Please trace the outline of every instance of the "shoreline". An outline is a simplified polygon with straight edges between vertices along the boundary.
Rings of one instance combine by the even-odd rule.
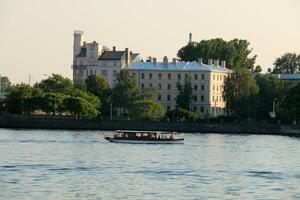
[[[270,135],[293,136],[300,137],[300,125],[274,124],[258,122],[248,123],[219,123],[197,122],[192,123],[184,122],[174,122],[130,121],[117,121],[119,120],[112,121],[97,119],[77,119],[58,116],[39,116],[17,115],[0,115],[0,128],[27,129],[45,129],[68,130],[97,130],[112,131],[120,129],[123,130],[139,130],[158,131],[156,130],[165,131],[173,131],[185,133],[194,133],[205,134],[209,133],[228,134],[241,134]]]

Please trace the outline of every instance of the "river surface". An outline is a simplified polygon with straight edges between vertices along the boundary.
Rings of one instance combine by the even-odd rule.
[[[185,134],[185,145],[150,145],[116,144],[105,141],[103,136],[94,131],[69,131],[0,129],[0,199],[24,199],[163,199],[300,199],[300,138],[277,136],[255,135],[189,134]]]

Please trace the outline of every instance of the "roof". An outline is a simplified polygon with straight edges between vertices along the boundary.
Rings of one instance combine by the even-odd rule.
[[[79,54],[75,56],[78,57],[86,57],[86,47],[81,47],[81,50]]]
[[[104,51],[99,58],[99,60],[121,60],[121,59],[124,55],[127,52],[123,51]]]
[[[300,74],[274,74],[274,76],[276,76],[278,78],[285,80],[300,80]]]
[[[131,60],[135,60],[139,55],[139,53],[131,53],[130,56],[131,56]]]
[[[225,68],[221,66],[215,67],[217,66],[213,66],[207,65],[202,63],[202,64],[195,62],[176,62],[175,66],[172,62],[170,62],[168,63],[168,67],[165,67],[163,62],[157,62],[156,66],[153,62],[132,62],[129,67],[129,69],[136,70],[159,70],[178,71],[207,71],[226,72],[232,72],[232,70]]]

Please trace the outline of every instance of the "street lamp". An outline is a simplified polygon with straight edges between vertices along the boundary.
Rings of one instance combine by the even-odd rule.
[[[277,99],[276,97],[273,101],[273,108],[271,113],[270,114],[271,118],[275,118],[276,116],[275,108]]]

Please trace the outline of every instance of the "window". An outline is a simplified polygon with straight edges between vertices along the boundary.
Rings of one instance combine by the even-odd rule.
[[[144,89],[144,84],[141,84],[141,88]]]
[[[203,85],[201,85],[201,90],[204,91],[205,90],[205,86]]]
[[[197,112],[197,106],[194,106],[193,111],[196,112]]]
[[[181,80],[181,74],[177,74],[177,79],[180,80]]]
[[[188,74],[185,74],[185,79],[188,79]]]
[[[201,101],[204,102],[204,95],[201,96]]]
[[[216,89],[218,92],[218,86],[217,84]]]
[[[200,108],[200,112],[203,113],[204,113],[204,107],[202,105]]]
[[[198,88],[197,85],[194,85],[194,89],[196,92]]]
[[[194,102],[197,102],[197,95],[195,95],[193,96]]]
[[[172,79],[171,78],[171,74],[168,74],[168,80]]]
[[[152,88],[152,84],[149,84],[149,88]]]
[[[201,80],[205,80],[205,74],[201,74]]]
[[[167,95],[167,101],[171,101],[171,95]]]
[[[213,80],[215,80],[215,74],[213,74]]]
[[[160,102],[161,98],[161,95],[158,95],[158,99]]]
[[[215,99],[214,96],[212,96],[212,100],[214,103]]]
[[[194,80],[198,80],[198,74],[194,74]]]
[[[134,78],[136,74],[134,73],[132,73],[132,75]]]
[[[213,84],[213,92],[215,90],[215,86]]]
[[[93,75],[93,70],[90,70],[90,75]]]
[[[102,70],[102,76],[107,77],[107,70]]]
[[[162,74],[160,72],[158,75],[159,80],[160,79],[162,79]]]
[[[144,79],[145,78],[145,74],[143,72],[141,75],[141,79]]]
[[[160,83],[158,86],[159,90],[163,89],[162,88],[162,85]]]
[[[171,84],[168,84],[168,90],[171,90]]]
[[[149,74],[149,79],[152,79],[152,73]]]

